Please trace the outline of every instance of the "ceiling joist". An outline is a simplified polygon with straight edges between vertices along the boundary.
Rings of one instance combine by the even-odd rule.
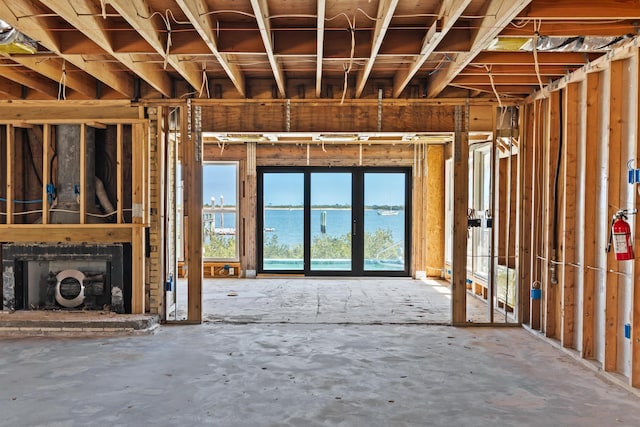
[[[469,52],[455,54],[454,59],[436,72],[429,80],[427,91],[427,96],[431,98],[438,96],[455,77],[459,71],[468,65],[478,53],[484,49],[488,44],[492,40],[500,33],[501,29],[514,19],[532,0],[515,0],[507,2],[500,0],[491,0],[473,40],[472,47]]]
[[[226,54],[219,52],[217,37],[212,28],[215,28],[204,0],[177,0],[177,2],[192,24],[200,36],[202,38],[218,61],[237,90],[243,98],[246,93],[244,76],[238,66],[230,61]]]
[[[275,56],[272,40],[272,33],[267,0],[251,0],[251,5],[253,9],[256,21],[257,22],[264,45],[265,50],[277,85],[279,94],[282,98],[286,98],[286,92],[284,76],[283,72]]]
[[[423,41],[421,50],[419,55],[409,67],[398,71],[394,77],[394,82],[393,97],[397,98],[424,64],[431,54],[448,33],[472,0],[455,0],[452,2],[443,2],[438,18],[427,31]]]

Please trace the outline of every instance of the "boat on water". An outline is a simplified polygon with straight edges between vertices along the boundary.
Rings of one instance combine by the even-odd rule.
[[[377,214],[383,216],[394,216],[399,214],[399,211],[390,209],[388,210],[377,210]]]
[[[275,230],[275,228],[271,227],[265,227],[264,230],[266,232],[274,232]]]

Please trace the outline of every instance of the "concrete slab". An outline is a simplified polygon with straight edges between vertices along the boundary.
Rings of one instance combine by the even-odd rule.
[[[408,325],[210,324],[191,326],[163,326],[156,335],[83,340],[36,338],[0,340],[0,426],[122,426],[129,425],[180,426],[196,425],[241,426],[487,426],[503,425],[534,426],[636,426],[640,415],[640,400],[628,392],[608,383],[564,353],[519,328],[456,328],[445,326]]]
[[[446,281],[432,279],[416,280],[409,278],[344,278],[280,277],[276,278],[242,279],[204,279],[203,284],[203,321],[208,322],[247,323],[299,323],[322,324],[449,324],[451,316],[451,291]],[[469,321],[473,323],[486,322],[486,304],[469,294],[467,308]],[[186,281],[180,281],[178,291],[178,319],[186,318]],[[495,320],[502,322],[505,315],[496,311]],[[509,317],[508,322],[514,321]]]

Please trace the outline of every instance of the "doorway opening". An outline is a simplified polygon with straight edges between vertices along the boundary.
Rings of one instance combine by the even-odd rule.
[[[409,168],[331,168],[310,167],[306,168],[258,168],[258,210],[257,223],[258,273],[351,276],[409,276],[411,235],[411,172]]]

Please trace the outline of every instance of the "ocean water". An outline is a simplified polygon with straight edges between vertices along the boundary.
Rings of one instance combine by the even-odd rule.
[[[265,236],[276,235],[279,243],[289,245],[303,243],[303,209],[264,209],[264,229],[274,231],[265,231]],[[339,209],[311,209],[311,233],[313,238],[321,235],[321,213],[326,211],[326,235],[333,237],[343,236],[351,231],[352,224],[351,211]],[[364,220],[365,224],[365,231],[373,232],[377,229],[390,230],[392,234],[394,242],[398,242],[404,240],[404,211],[399,211],[398,215],[385,216],[379,215],[376,210],[365,210]]]
[[[270,209],[266,208],[264,212],[264,227],[270,231],[265,231],[265,237],[276,235],[279,243],[289,245],[302,244],[304,239],[303,230],[303,209]],[[351,230],[351,211],[339,209],[311,209],[311,228],[312,238],[321,236],[321,213],[326,211],[326,234],[331,237],[343,236]],[[394,242],[398,242],[404,240],[404,224],[405,218],[404,211],[399,211],[398,215],[384,216],[378,214],[376,210],[365,210],[364,218],[366,231],[373,232],[377,229],[390,230],[392,234]],[[236,213],[224,213],[224,228],[236,229]],[[216,228],[221,228],[221,213],[216,213]],[[205,242],[208,240],[205,232]]]

